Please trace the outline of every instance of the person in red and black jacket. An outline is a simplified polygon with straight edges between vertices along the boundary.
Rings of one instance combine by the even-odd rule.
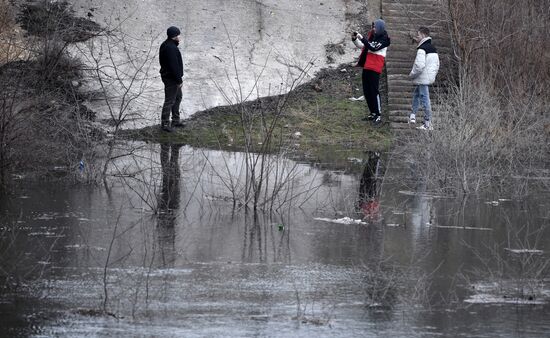
[[[364,120],[369,120],[377,124],[382,123],[379,89],[379,81],[384,65],[387,48],[390,44],[390,39],[385,28],[385,23],[382,19],[378,19],[372,24],[372,28],[368,33],[366,38],[357,32],[353,32],[352,40],[357,47],[362,49],[357,66],[363,68],[362,79],[363,91],[370,113]]]

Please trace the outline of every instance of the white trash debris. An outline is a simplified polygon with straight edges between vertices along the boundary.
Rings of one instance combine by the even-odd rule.
[[[360,220],[353,219],[349,217],[344,217],[339,219],[319,218],[314,218],[314,220],[316,220],[333,223],[350,225],[353,224],[368,224]]]
[[[518,254],[543,254],[544,252],[545,251],[534,249],[517,249],[505,248],[505,250],[511,253]]]

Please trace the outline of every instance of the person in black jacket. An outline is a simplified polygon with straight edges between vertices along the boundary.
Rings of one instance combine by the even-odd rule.
[[[165,98],[161,115],[161,130],[169,132],[173,130],[170,127],[170,113],[172,116],[172,127],[182,127],[186,126],[180,120],[180,116],[179,107],[182,99],[183,65],[181,53],[178,47],[180,40],[180,31],[176,26],[172,26],[167,29],[167,39],[161,44],[159,52],[160,70],[161,78],[164,84]]]

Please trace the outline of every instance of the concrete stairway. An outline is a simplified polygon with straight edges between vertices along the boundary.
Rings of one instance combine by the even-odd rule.
[[[438,51],[440,59],[440,71],[437,79],[430,93],[434,115],[437,115],[437,107],[438,97],[436,93],[445,89],[445,74],[449,74],[452,63],[452,54],[451,41],[448,28],[446,24],[446,14],[442,0],[382,0],[381,7],[382,17],[386,23],[386,27],[391,39],[391,44],[388,50],[386,59],[388,115],[391,126],[396,129],[409,128],[407,123],[411,108],[413,86],[408,76],[413,64],[416,53],[416,46],[411,37],[415,35],[419,26],[427,26],[430,30],[434,45]],[[419,117],[424,114],[422,108]]]

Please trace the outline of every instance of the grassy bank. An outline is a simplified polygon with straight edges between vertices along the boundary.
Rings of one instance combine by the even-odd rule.
[[[367,114],[366,102],[362,101],[353,101],[349,98],[361,95],[361,79],[360,70],[350,65],[342,65],[334,69],[324,69],[317,74],[314,79],[299,86],[285,96],[266,97],[239,105],[218,107],[196,113],[187,122],[187,126],[172,133],[161,132],[158,126],[153,126],[126,132],[126,137],[136,140],[183,143],[198,147],[227,150],[240,150],[244,149],[246,139],[244,130],[249,130],[253,146],[259,150],[266,138],[265,126],[274,123],[271,151],[284,149],[293,156],[319,162],[344,160],[349,157],[360,157],[365,150],[374,150],[383,151],[389,148],[393,139],[389,125],[375,126],[368,122],[360,120]],[[242,111],[253,112],[250,119],[243,124]],[[281,101],[286,100],[284,108],[280,110]]]

